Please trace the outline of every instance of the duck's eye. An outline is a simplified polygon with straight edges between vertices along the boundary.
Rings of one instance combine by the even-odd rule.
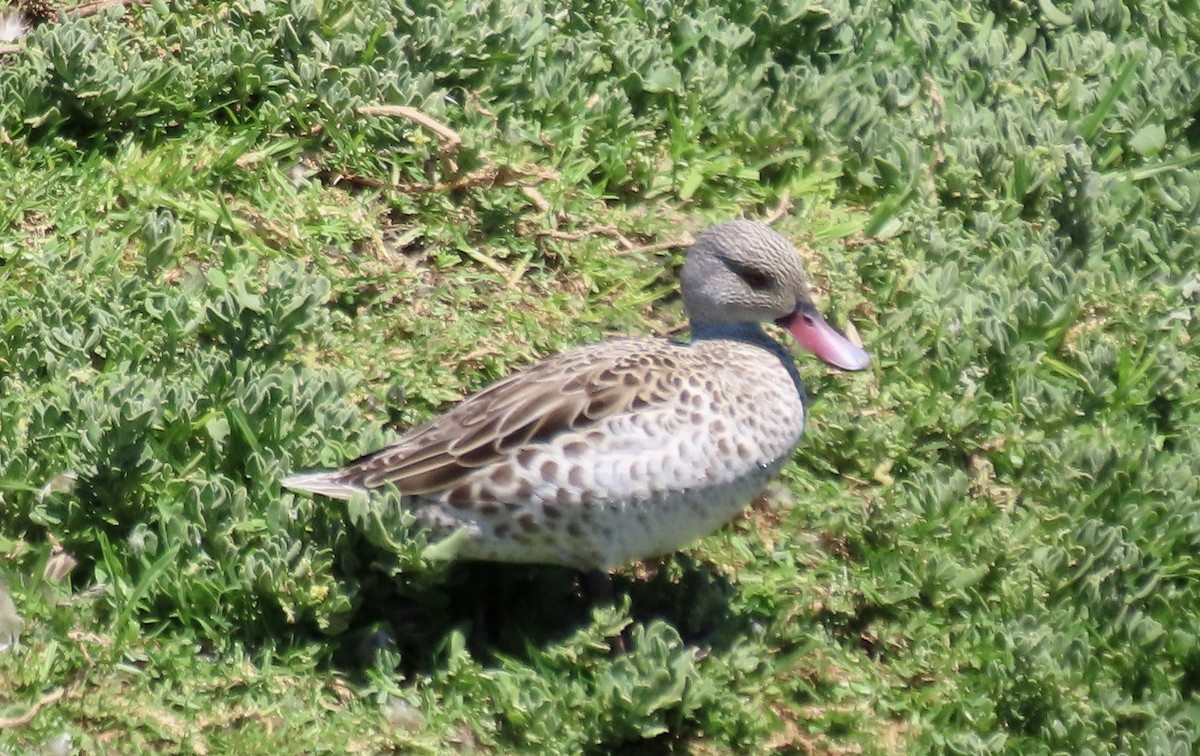
[[[755,291],[767,291],[775,288],[775,280],[771,274],[739,260],[722,257],[721,261],[748,286]]]
[[[757,291],[770,289],[772,285],[772,281],[769,275],[761,271],[752,269],[748,269],[740,272],[742,278],[748,286]]]

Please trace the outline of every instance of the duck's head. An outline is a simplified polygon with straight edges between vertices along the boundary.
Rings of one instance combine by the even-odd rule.
[[[763,224],[751,221],[732,221],[713,226],[698,235],[689,251],[681,276],[681,290],[684,303],[694,328],[724,324],[773,322],[787,329],[801,345],[827,364],[846,370],[862,370],[870,364],[869,355],[826,322],[817,311],[811,299],[799,255],[787,239]]]

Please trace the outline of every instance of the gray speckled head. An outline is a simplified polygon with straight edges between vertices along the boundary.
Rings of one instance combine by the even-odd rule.
[[[681,275],[681,291],[686,309],[693,323],[730,322],[754,323],[775,321],[792,313],[798,305],[810,302],[805,276],[799,256],[791,243],[778,233],[761,223],[750,221],[732,221],[710,227],[698,236],[690,250]]]

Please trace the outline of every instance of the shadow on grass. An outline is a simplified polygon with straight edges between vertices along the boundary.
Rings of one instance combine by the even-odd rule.
[[[354,617],[333,664],[350,673],[371,664],[377,649],[394,644],[403,673],[433,674],[446,666],[446,640],[456,631],[462,632],[471,655],[489,665],[501,656],[525,663],[532,661],[530,652],[563,642],[591,623],[595,601],[587,593],[581,573],[565,567],[477,562],[461,562],[447,566],[443,580],[413,589],[398,580],[377,579],[364,593],[365,600]],[[684,642],[705,651],[722,651],[751,629],[753,618],[732,613],[730,599],[736,589],[722,574],[681,554],[658,562],[647,578],[621,573],[613,576],[613,590],[618,606],[625,595],[630,599],[630,621],[643,624],[658,619],[674,627]]]

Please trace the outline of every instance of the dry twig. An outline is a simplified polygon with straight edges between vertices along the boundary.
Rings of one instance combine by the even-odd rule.
[[[486,188],[509,186],[527,186],[558,178],[558,173],[544,169],[524,169],[501,165],[481,168],[451,181],[428,184],[411,183],[393,185],[395,189],[404,192],[418,193],[423,192],[450,192],[479,187]]]
[[[576,241],[591,236],[607,236],[615,239],[623,250],[631,250],[636,246],[628,239],[614,226],[604,225],[573,232],[560,231],[556,229],[541,229],[535,232],[535,237],[548,238],[564,241]]]
[[[0,718],[0,730],[11,729],[28,725],[34,718],[40,709],[61,699],[66,693],[66,687],[59,688],[44,695],[37,701],[33,705],[26,713],[18,717],[10,718]]]
[[[131,5],[148,5],[151,0],[94,0],[93,2],[89,2],[66,10],[67,14],[73,16],[84,17],[96,14],[110,7],[118,5],[126,6]]]
[[[521,190],[523,194],[527,197],[538,210],[544,213],[550,212],[551,206],[542,194],[534,186],[524,186]]]
[[[463,140],[457,131],[415,108],[409,106],[391,105],[370,105],[357,107],[356,111],[360,114],[404,118],[433,133],[442,142],[442,152],[451,152],[457,150],[461,145]]]
[[[888,240],[884,237],[869,237],[858,236],[854,237],[843,239],[843,245],[848,249],[855,249],[870,246],[876,244],[883,243]]]
[[[774,210],[761,221],[768,225],[772,225],[791,210],[793,206],[790,196],[790,192],[785,188],[780,195],[779,202]]]
[[[658,252],[673,249],[683,248],[693,245],[694,239],[691,234],[685,233],[682,237],[672,240],[642,245],[625,250],[628,254],[641,254]]]
[[[390,183],[384,180],[371,177],[354,174],[346,174],[334,171],[320,171],[316,175],[331,186],[335,186],[343,182],[353,185],[376,189],[381,189],[391,187]]]

